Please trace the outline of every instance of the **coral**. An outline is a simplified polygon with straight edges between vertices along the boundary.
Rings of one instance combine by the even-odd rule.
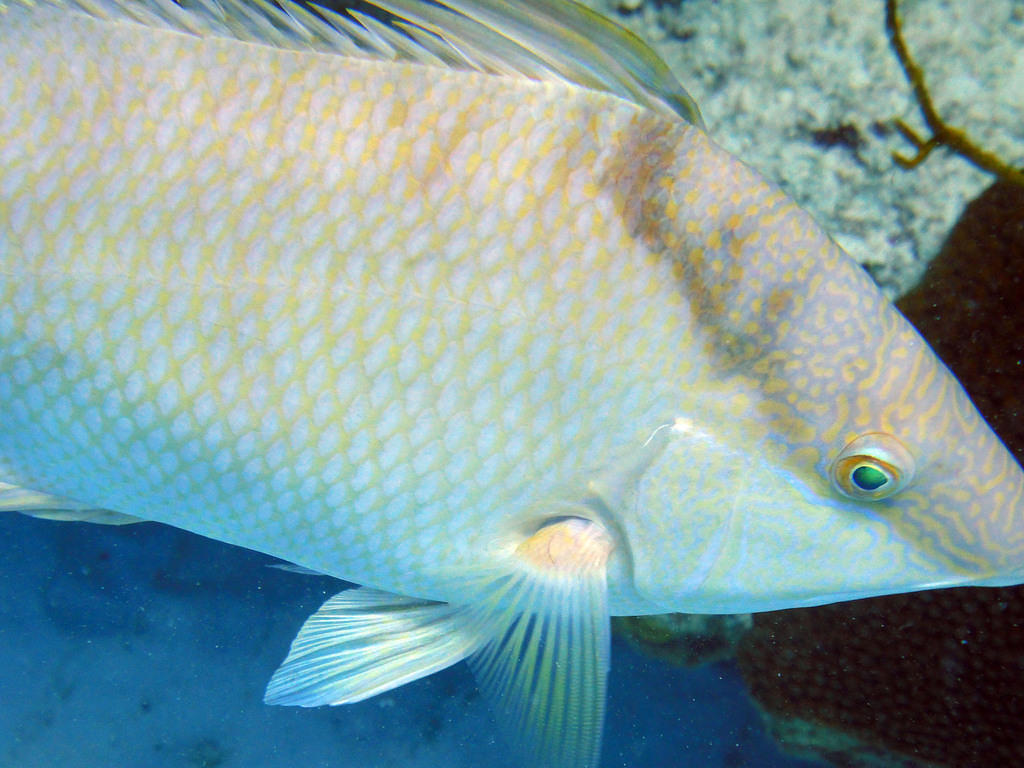
[[[892,158],[906,169],[917,167],[937,146],[945,146],[982,170],[990,173],[1007,182],[1024,188],[1024,171],[1013,167],[992,153],[983,149],[963,131],[950,125],[938,115],[925,82],[923,72],[911,55],[903,37],[901,25],[897,9],[897,0],[886,0],[886,28],[892,47],[907,78],[911,84],[923,118],[932,134],[926,140],[901,120],[895,120],[896,129],[914,146],[916,151],[913,158],[894,153]]]
[[[907,764],[974,767],[1024,765],[1024,741],[1020,740],[1024,684],[1024,587],[992,589],[958,589],[902,595],[756,616],[754,628],[741,642],[737,659],[754,698],[777,719],[805,721],[860,738],[860,744],[839,751],[823,746],[816,754],[839,766],[878,765],[879,748],[913,760]],[[814,739],[821,743],[821,731],[815,731]]]
[[[731,657],[740,638],[753,625],[749,614],[721,615],[667,614],[647,616],[614,618],[613,625],[614,631],[643,653],[678,665],[693,666],[722,660]]]
[[[839,766],[936,765],[953,768],[1024,765],[1024,740],[1020,738],[1024,703],[1024,587],[992,589],[958,589],[910,594],[755,616],[753,629],[740,643],[738,659],[752,694],[769,716],[771,727],[782,742]],[[1024,189],[1000,180],[969,205],[918,288],[898,304],[956,374],[977,405],[1019,460],[1024,453],[1024,268]]]
[[[779,718],[767,716],[767,728],[779,744],[783,745],[797,757],[817,761],[823,760],[829,764],[845,768],[855,766],[866,768],[925,768],[922,761],[896,754],[881,746],[867,742],[838,728],[831,728],[795,717]]]

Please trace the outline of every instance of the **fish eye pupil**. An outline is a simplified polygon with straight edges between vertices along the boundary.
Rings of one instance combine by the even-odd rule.
[[[914,456],[895,436],[879,432],[867,432],[848,442],[829,467],[829,476],[834,489],[840,494],[860,502],[877,502],[891,497],[913,482],[915,471]]]
[[[861,465],[852,471],[851,478],[854,484],[860,489],[864,491],[874,491],[887,483],[888,479],[884,473],[875,467],[867,465]]]

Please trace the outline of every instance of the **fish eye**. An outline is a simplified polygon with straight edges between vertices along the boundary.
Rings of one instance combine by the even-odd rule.
[[[904,488],[912,481],[915,471],[915,463],[910,453],[898,439],[887,433],[873,432],[861,435],[847,444],[833,462],[830,469],[830,478],[837,491],[850,498],[866,501],[876,501],[890,497]]]

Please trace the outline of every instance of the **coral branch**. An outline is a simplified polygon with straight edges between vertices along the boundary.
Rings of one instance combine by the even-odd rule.
[[[979,168],[1011,183],[1024,187],[1024,170],[1012,167],[994,154],[979,147],[964,131],[948,125],[939,115],[935,108],[924,80],[924,73],[909,53],[902,32],[897,10],[897,0],[886,0],[886,28],[892,47],[911,86],[925,122],[931,132],[931,136],[925,139],[901,120],[894,121],[896,128],[906,140],[914,146],[916,153],[910,157],[894,152],[892,156],[895,162],[905,169],[913,168],[922,163],[936,146],[945,146]]]

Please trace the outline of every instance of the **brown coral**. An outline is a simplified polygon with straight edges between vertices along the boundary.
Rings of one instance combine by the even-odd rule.
[[[738,661],[755,699],[772,715],[805,720],[860,737],[862,742],[915,759],[920,764],[980,768],[1024,765],[1024,695],[1024,588],[961,589],[903,595],[757,616],[754,627],[741,644]],[[852,749],[837,753],[819,752],[836,765],[863,765]]]
[[[734,655],[737,643],[753,624],[750,614],[726,615],[683,614],[676,613],[633,617],[617,617],[613,619],[613,630],[641,652],[677,665],[696,666],[730,658]]]

